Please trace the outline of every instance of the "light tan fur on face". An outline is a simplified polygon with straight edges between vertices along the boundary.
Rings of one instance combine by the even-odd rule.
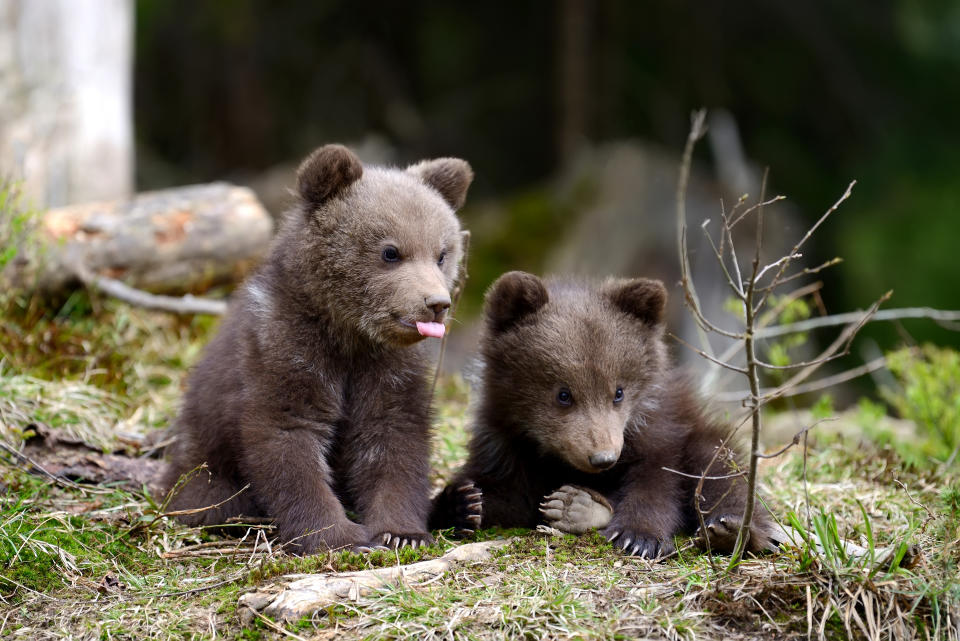
[[[590,473],[598,471],[590,462],[590,456],[599,452],[613,452],[618,458],[623,446],[625,418],[622,413],[611,410],[598,409],[589,410],[571,409],[565,417],[557,423],[558,428],[549,441],[551,449],[579,470]]]

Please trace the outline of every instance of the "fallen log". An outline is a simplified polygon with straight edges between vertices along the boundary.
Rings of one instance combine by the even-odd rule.
[[[273,227],[272,219],[251,190],[223,183],[213,183],[142,193],[129,200],[87,203],[48,210],[36,220],[28,242],[22,242],[15,257],[4,270],[3,279],[9,287],[44,294],[56,294],[73,288],[80,282],[94,285],[97,279],[120,281],[130,287],[156,293],[184,293],[203,291],[212,285],[239,280],[264,254],[272,237]]]
[[[485,560],[491,557],[491,550],[509,543],[509,539],[464,544],[450,550],[440,558],[404,565],[352,572],[310,575],[293,575],[285,578],[285,583],[242,595],[239,600],[240,605],[278,620],[294,621],[335,603],[350,600],[355,601],[380,589],[399,584],[414,586],[434,579],[450,570],[455,564]]]

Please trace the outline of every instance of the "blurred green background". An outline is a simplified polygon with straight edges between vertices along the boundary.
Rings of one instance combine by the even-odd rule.
[[[815,239],[811,263],[840,254],[847,261],[828,275],[824,296],[829,312],[865,307],[887,288],[896,291],[889,306],[959,307],[956,255],[960,226],[960,3],[947,1],[867,0],[841,2],[749,1],[737,2],[648,1],[485,3],[290,1],[193,2],[186,0],[142,0],[136,4],[135,110],[138,189],[226,178],[253,181],[277,166],[289,166],[321,142],[376,142],[396,164],[441,154],[467,157],[478,175],[463,219],[476,232],[466,312],[476,311],[483,288],[502,270],[519,267],[541,272],[550,243],[589,195],[589,184],[557,196],[551,185],[582,147],[631,138],[680,156],[692,108],[723,108],[735,118],[747,157],[760,166],[769,166],[775,191],[788,195],[803,220],[814,221],[854,178],[859,181],[853,197]],[[903,325],[916,339],[957,344],[959,335],[924,322]],[[898,327],[887,324],[869,330],[886,347],[899,341]],[[491,202],[508,214],[485,226],[482,204]],[[702,144],[696,160],[709,166],[711,156]],[[672,208],[656,213],[671,221]]]

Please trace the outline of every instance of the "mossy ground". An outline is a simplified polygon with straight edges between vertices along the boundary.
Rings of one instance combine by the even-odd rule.
[[[243,616],[237,606],[239,595],[289,574],[354,570],[438,557],[454,543],[441,531],[436,546],[360,556],[344,552],[297,559],[266,545],[270,530],[239,527],[237,539],[186,528],[161,515],[160,499],[131,487],[64,487],[27,471],[23,462],[3,453],[0,476],[0,637],[31,639],[368,638],[412,639],[433,638],[847,638],[956,638],[960,609],[960,480],[957,468],[903,459],[894,445],[860,435],[828,436],[820,431],[806,454],[796,448],[763,466],[764,491],[777,515],[795,514],[797,522],[825,540],[834,535],[876,547],[911,543],[922,551],[915,567],[891,571],[803,546],[774,556],[744,561],[734,573],[726,571],[726,558],[701,555],[685,537],[678,540],[679,554],[659,564],[622,556],[595,533],[579,537],[527,531],[483,531],[477,538],[515,537],[489,561],[459,567],[428,586],[389,588],[373,598],[339,604],[288,626]],[[213,320],[153,314],[80,293],[52,314],[29,302],[8,301],[0,328],[0,437],[16,449],[38,424],[61,429],[103,451],[132,447],[117,440],[117,433],[146,434],[166,425],[175,412],[184,374],[217,324]],[[467,391],[461,380],[447,379],[439,384],[433,470],[439,486],[464,456]]]

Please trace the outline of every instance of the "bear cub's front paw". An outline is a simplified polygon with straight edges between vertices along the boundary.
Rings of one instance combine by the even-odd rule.
[[[629,528],[623,528],[615,524],[611,524],[601,532],[614,546],[619,548],[626,554],[646,559],[659,559],[674,553],[676,549],[672,541],[668,539],[661,539],[650,533],[642,532]]]
[[[456,493],[454,503],[454,535],[461,538],[473,535],[480,527],[482,520],[482,504],[483,492],[471,481],[467,480],[455,488]]]
[[[612,507],[602,495],[587,489],[570,485],[565,485],[546,496],[540,506],[540,510],[547,524],[561,531],[572,534],[582,534],[594,528],[599,529],[608,525],[613,515]]]
[[[743,521],[742,515],[732,514],[710,515],[705,519],[706,534],[702,528],[698,528],[695,534],[698,546],[706,549],[708,541],[710,550],[729,554],[734,550],[739,529]],[[788,539],[786,535],[779,526],[764,519],[755,519],[750,529],[749,538],[746,550],[754,554],[768,553],[777,551]]]

